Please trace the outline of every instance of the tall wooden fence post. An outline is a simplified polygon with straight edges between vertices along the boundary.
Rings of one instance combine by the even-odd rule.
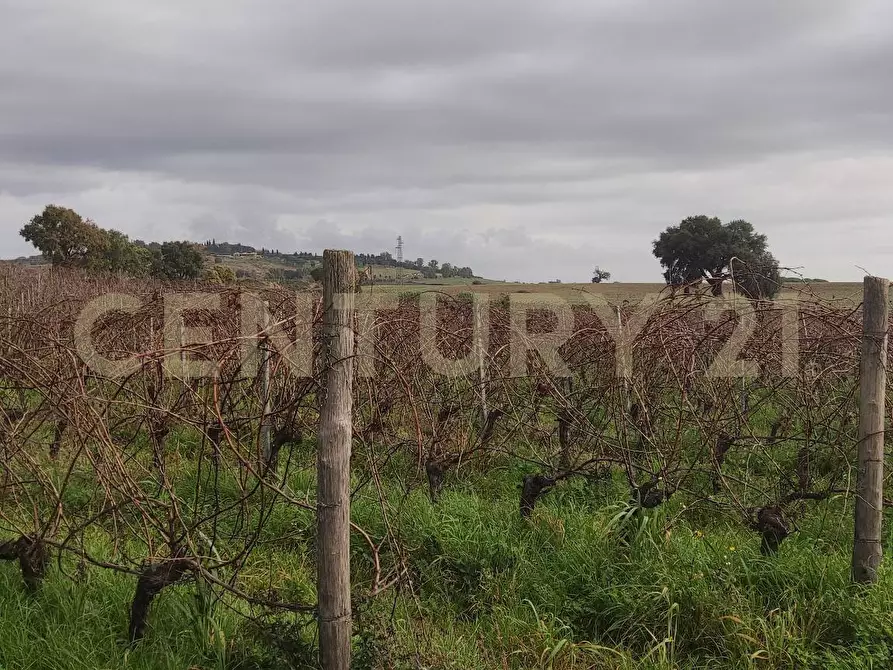
[[[323,258],[323,299],[326,360],[324,370],[324,396],[320,418],[317,469],[317,532],[318,618],[321,667],[325,670],[348,670],[350,663],[351,640],[350,533],[350,464],[352,432],[352,393],[354,362],[354,255],[351,251],[325,250]]]
[[[259,350],[261,354],[260,374],[262,401],[262,407],[260,429],[260,438],[262,458],[262,471],[272,467],[271,424],[271,380],[270,376],[271,356],[271,350],[269,345],[270,329],[271,322],[268,301],[263,301],[263,321],[264,333],[259,343]]]
[[[889,314],[889,282],[886,278],[864,277],[863,328],[860,373],[860,409],[858,463],[856,490],[854,543],[852,562],[852,577],[855,583],[875,583],[882,554],[883,479],[886,367]]]
[[[483,307],[474,299],[472,303],[473,317],[474,346],[477,356],[478,378],[480,389],[481,415],[481,427],[485,426],[488,418],[487,391],[488,378],[487,359],[487,348],[489,341],[489,334],[484,334],[484,321],[482,313]],[[489,318],[486,324],[489,328]]]

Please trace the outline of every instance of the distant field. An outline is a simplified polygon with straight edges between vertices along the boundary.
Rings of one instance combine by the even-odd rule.
[[[219,258],[218,262],[223,265],[232,269],[234,272],[243,273],[247,276],[251,276],[260,279],[265,278],[271,272],[289,270],[293,270],[296,266],[292,265],[288,265],[280,261],[260,256],[224,256]],[[206,263],[206,267],[210,268],[215,264],[213,258],[209,257]]]
[[[440,291],[449,294],[456,294],[470,291],[495,295],[501,295],[511,293],[549,293],[571,300],[582,298],[583,293],[604,295],[611,303],[627,300],[634,303],[642,299],[645,295],[659,293],[666,289],[665,285],[660,283],[601,283],[556,284],[544,283],[528,284],[484,281],[480,284],[472,284],[470,280],[457,280],[434,280],[424,283],[374,285],[371,290],[378,290],[402,292]],[[857,282],[820,282],[808,284],[785,284],[784,293],[798,293],[804,298],[814,298],[821,301],[841,301],[854,304],[861,302],[862,284]]]
[[[371,265],[373,275],[377,281],[408,281],[410,280],[415,281],[421,279],[422,276],[420,271],[406,268],[399,268],[381,265]],[[359,268],[362,270],[369,266],[363,266]]]

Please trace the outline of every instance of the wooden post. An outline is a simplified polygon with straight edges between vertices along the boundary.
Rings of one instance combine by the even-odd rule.
[[[615,305],[615,310],[617,318],[617,329],[616,344],[617,350],[622,358],[620,364],[623,374],[623,382],[624,394],[623,398],[625,411],[629,415],[632,405],[632,398],[630,390],[630,381],[631,371],[627,355],[627,350],[623,332],[623,317],[622,310],[620,305]]]
[[[350,665],[351,638],[350,561],[350,464],[352,429],[352,392],[354,361],[354,254],[348,251],[326,250],[323,257],[323,300],[326,349],[324,398],[320,420],[317,468],[318,578],[318,609],[320,658],[322,670],[348,670]]]
[[[270,421],[271,403],[270,374],[271,352],[268,345],[270,334],[270,318],[269,305],[268,301],[263,301],[263,321],[264,333],[259,342],[259,350],[261,354],[261,364],[260,375],[262,399],[263,403],[260,426],[260,438],[263,463],[262,467],[264,471],[273,465],[271,459],[272,452],[271,447],[271,430]]]
[[[863,333],[860,372],[860,413],[857,480],[856,490],[854,544],[852,560],[852,577],[854,582],[864,584],[875,583],[882,554],[883,478],[886,367],[889,314],[889,281],[885,278],[865,277],[863,301]]]
[[[473,298],[472,304],[473,316],[473,322],[474,344],[477,356],[478,378],[480,391],[481,413],[481,427],[486,425],[488,415],[487,392],[488,377],[487,360],[487,354],[485,342],[489,342],[489,333],[485,338],[484,327],[484,321],[482,318],[481,310],[484,308]],[[486,323],[489,325],[489,319]]]

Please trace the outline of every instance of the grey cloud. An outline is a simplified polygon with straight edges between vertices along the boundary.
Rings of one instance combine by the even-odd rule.
[[[0,226],[5,233],[21,226],[23,213],[59,200],[136,237],[231,237],[285,249],[338,245],[369,251],[392,246],[396,233],[413,241],[415,252],[510,278],[550,279],[562,273],[584,280],[595,262],[611,268],[618,279],[653,280],[659,275],[648,244],[660,229],[694,212],[747,217],[768,233],[779,254],[837,277],[852,277],[852,262],[826,250],[847,223],[861,221],[841,250],[877,258],[876,238],[891,202],[875,170],[889,168],[893,137],[893,95],[886,79],[893,52],[893,8],[879,0],[833,3],[808,1],[731,3],[561,0],[503,0],[438,2],[334,0],[297,3],[282,0],[158,1],[141,5],[104,0],[0,0]],[[14,235],[0,243],[0,252],[28,250]],[[804,226],[811,226],[810,240],[797,239]]]

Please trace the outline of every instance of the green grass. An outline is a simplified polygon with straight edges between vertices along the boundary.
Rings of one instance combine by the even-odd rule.
[[[212,638],[197,640],[195,624],[188,619],[193,596],[185,586],[174,588],[160,596],[152,611],[152,633],[144,643],[130,651],[126,645],[128,605],[135,585],[129,576],[102,571],[88,570],[82,580],[75,582],[56,573],[46,580],[37,596],[33,597],[25,593],[16,569],[11,564],[0,567],[0,668],[57,669],[67,668],[88,670],[128,668],[181,670],[193,666],[208,668],[226,667],[214,659],[216,646]],[[221,610],[220,631],[236,631],[240,621]]]
[[[470,471],[451,478],[440,502],[433,506],[421,488],[406,496],[397,481],[413,464],[395,462],[386,491],[401,542],[408,556],[413,590],[396,599],[393,591],[360,605],[355,626],[355,667],[372,668],[727,668],[885,668],[893,664],[893,574],[883,569],[877,586],[864,592],[849,585],[850,509],[842,499],[816,504],[775,558],[761,557],[757,535],[720,516],[691,514],[673,525],[682,504],[674,501],[639,520],[622,542],[624,487],[619,480],[588,483],[578,479],[566,482],[543,498],[531,520],[520,519],[516,486],[523,471],[512,467],[485,473]],[[55,564],[38,595],[26,595],[15,563],[0,564],[0,669],[313,667],[313,624],[306,616],[286,615],[261,625],[244,618],[247,608],[223,600],[206,616],[197,609],[194,583],[168,589],[153,606],[147,639],[131,650],[123,643],[135,578],[87,566],[78,579],[76,566],[63,561],[64,575]],[[276,508],[262,543],[241,576],[243,589],[275,588],[296,602],[314,598],[313,520],[306,510],[283,506]],[[384,529],[379,501],[366,489],[356,498],[352,518],[372,535],[381,538]],[[355,580],[361,589],[372,577],[370,554],[365,542],[354,533],[352,551]],[[292,478],[296,490],[312,489],[312,473],[301,471]],[[180,476],[185,492],[195,483],[186,464]],[[93,551],[105,551],[98,537]],[[383,565],[394,559],[383,550]]]

